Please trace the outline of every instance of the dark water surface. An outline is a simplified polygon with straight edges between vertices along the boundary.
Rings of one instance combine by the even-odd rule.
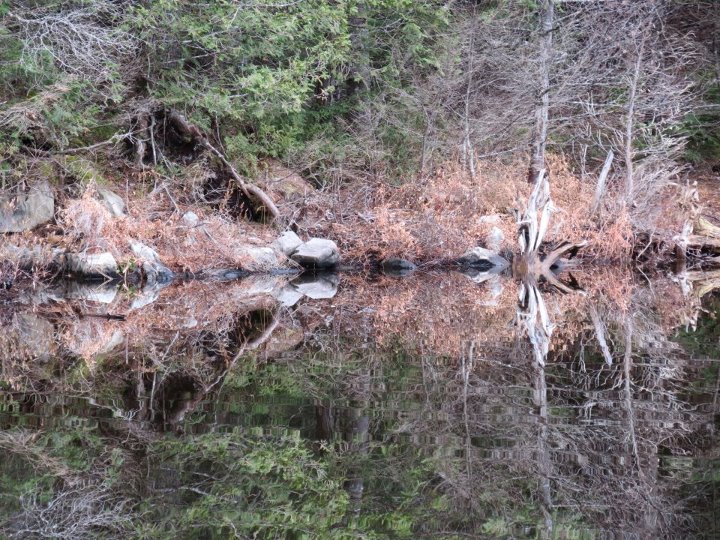
[[[0,537],[21,538],[720,538],[719,325],[715,319],[720,303],[712,294],[700,300],[674,279],[595,275],[578,280],[586,290],[564,295],[541,287],[529,290],[499,276],[450,274],[390,278],[324,277],[320,279],[254,278],[237,282],[174,285],[151,294],[102,285],[89,292],[76,284],[32,289],[3,299],[0,344]]]

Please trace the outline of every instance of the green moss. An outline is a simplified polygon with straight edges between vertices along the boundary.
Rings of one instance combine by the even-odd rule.
[[[82,157],[76,156],[66,156],[65,161],[65,169],[75,180],[83,184],[95,183],[99,185],[107,185],[111,182],[99,172],[96,164]]]

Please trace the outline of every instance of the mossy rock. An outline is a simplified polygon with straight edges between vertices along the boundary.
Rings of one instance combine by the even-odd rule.
[[[98,171],[96,164],[84,158],[77,156],[66,156],[65,161],[65,166],[70,175],[74,177],[79,183],[84,184],[95,183],[99,185],[110,185],[109,180]]]

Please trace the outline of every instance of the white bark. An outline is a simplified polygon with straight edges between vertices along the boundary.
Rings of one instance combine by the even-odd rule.
[[[536,177],[545,166],[545,153],[548,131],[550,96],[550,67],[552,55],[554,14],[554,0],[541,0],[539,14],[541,30],[541,36],[539,48],[540,74],[539,102],[536,107],[535,116],[535,123],[533,143],[533,152],[530,169],[529,181]]]
[[[626,117],[625,122],[624,147],[624,156],[626,172],[625,192],[627,204],[633,203],[634,187],[634,179],[633,160],[634,156],[633,145],[633,139],[637,91],[640,78],[644,45],[644,38],[639,46],[636,55],[633,71],[630,78],[628,90],[629,92]]]
[[[602,169],[598,179],[591,212],[594,213],[599,209],[600,203],[605,192],[607,179],[614,159],[614,153],[611,149],[608,153]]]

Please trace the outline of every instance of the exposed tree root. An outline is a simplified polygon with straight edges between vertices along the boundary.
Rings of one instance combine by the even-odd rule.
[[[221,161],[237,184],[246,196],[259,202],[270,215],[274,219],[278,219],[280,214],[278,209],[270,197],[261,189],[253,184],[246,181],[237,171],[227,159],[222,152],[210,143],[208,139],[198,127],[188,122],[186,118],[174,111],[171,111],[166,114],[167,121],[180,133],[189,137],[196,144],[203,147],[208,150]]]

